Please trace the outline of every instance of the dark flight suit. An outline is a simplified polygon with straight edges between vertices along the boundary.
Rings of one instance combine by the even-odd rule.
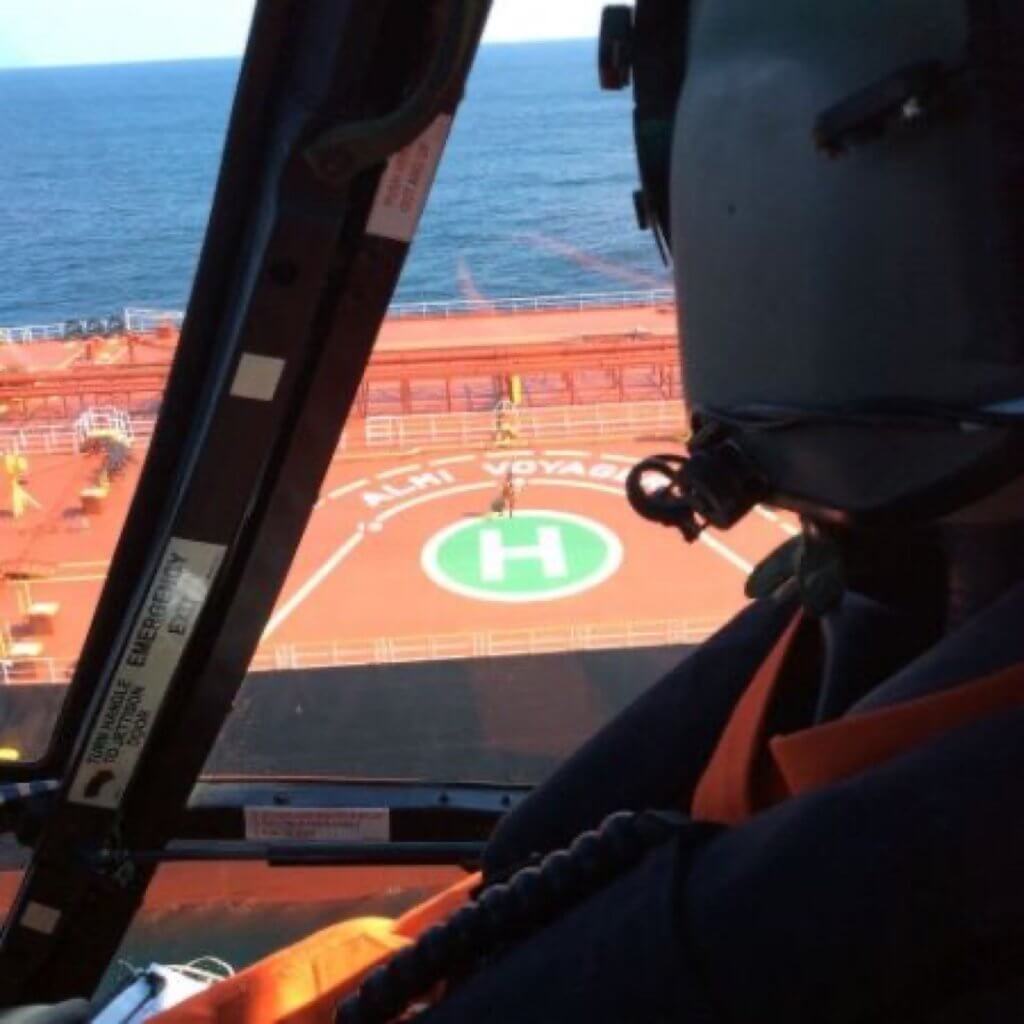
[[[1024,1006],[1024,631],[1024,586],[1020,586],[934,646],[914,651],[913,633],[896,613],[852,593],[837,611],[794,627],[795,604],[764,599],[745,611],[587,744],[500,825],[489,848],[485,871],[495,878],[540,852],[563,846],[614,810],[692,806],[703,788],[705,811],[717,797],[707,793],[709,761],[774,652],[777,680],[762,731],[811,750],[836,777],[804,780],[787,796],[763,746],[750,763],[747,809],[724,809],[734,819],[695,842],[686,830],[613,884],[467,981],[421,1018],[426,1024],[527,1022],[794,1021],[994,1022],[1021,1018]],[[867,751],[865,764],[849,763],[851,737]]]

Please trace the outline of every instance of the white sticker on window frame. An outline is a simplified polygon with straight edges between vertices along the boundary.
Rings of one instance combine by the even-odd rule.
[[[268,402],[272,401],[285,366],[285,359],[246,352],[241,357],[230,390],[231,396],[241,398]]]
[[[441,113],[417,139],[390,157],[380,182],[367,224],[367,234],[405,242],[411,241],[423,211],[439,165],[452,124],[452,115]]]
[[[390,814],[388,808],[309,808],[287,807],[245,807],[245,836],[248,840],[294,842],[390,842]]]
[[[71,803],[113,810],[120,805],[184,650],[188,642],[226,550],[224,546],[172,537],[133,626],[110,688],[90,734],[68,794]]]

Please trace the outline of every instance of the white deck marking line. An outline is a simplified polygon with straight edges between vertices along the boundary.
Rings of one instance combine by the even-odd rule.
[[[527,478],[527,487],[538,486],[567,487],[581,489],[593,490],[612,495],[619,498],[624,498],[625,494],[621,487],[587,481],[562,480],[545,478],[535,479]]]
[[[441,466],[457,464],[473,461],[477,456],[473,454],[465,454],[430,460],[430,466]]]
[[[270,618],[261,636],[262,643],[289,618],[363,540],[365,535],[360,531],[352,535],[336,549],[334,553],[319,566],[312,574]]]
[[[589,458],[591,454],[589,451],[577,450],[544,450],[541,454],[545,456],[580,458]]]
[[[369,478],[362,478],[360,479],[331,491],[327,496],[329,500],[337,500],[354,491],[367,487],[371,482]]]
[[[699,539],[702,543],[738,569],[747,574],[753,572],[754,566],[743,558],[721,541],[705,532],[700,534]]]
[[[377,515],[373,521],[379,523],[384,523],[398,514],[411,508],[442,497],[483,490],[494,491],[496,486],[492,480],[459,485],[442,490],[429,492],[388,508]],[[568,487],[598,491],[622,498],[623,493],[620,489],[609,485],[593,482],[550,479],[531,479],[528,486],[541,486]]]
[[[641,460],[636,457],[630,457],[612,454],[603,453],[599,456],[602,460],[632,466],[636,464]]]
[[[418,463],[414,463],[375,474],[377,480],[385,480],[397,476],[410,474],[418,471],[423,467]]]
[[[57,584],[101,581],[107,579],[107,573],[102,573],[98,574],[59,576],[54,576],[36,579],[31,581],[32,587],[37,587],[49,584]]]
[[[755,512],[768,521],[771,522],[784,532],[791,536],[795,536],[799,534],[801,530],[784,520],[774,512],[761,506],[755,506]]]
[[[406,448],[391,448],[383,444],[372,444],[365,450],[372,456],[376,455],[379,459],[410,458],[421,456],[425,453],[423,446],[418,446]],[[335,454],[334,458],[345,458],[345,449],[340,445]]]
[[[275,613],[268,622],[261,637],[261,644],[290,617],[365,538],[366,534],[361,529],[343,543],[295,592]],[[370,524],[382,524],[397,514],[424,503],[448,496],[477,491],[495,491],[494,481],[481,481],[426,493],[382,511]],[[622,499],[623,493],[619,488],[595,482],[543,479],[530,481],[531,486],[571,487],[602,492]],[[743,564],[741,559],[733,556]]]
[[[400,513],[427,502],[444,497],[483,490],[496,491],[495,482],[485,481],[463,484],[437,491],[428,492],[391,507],[378,514],[371,522],[382,524]]]
[[[504,450],[490,451],[483,453],[481,457],[485,459],[505,459],[532,458],[536,456],[536,450],[531,449],[529,450]]]

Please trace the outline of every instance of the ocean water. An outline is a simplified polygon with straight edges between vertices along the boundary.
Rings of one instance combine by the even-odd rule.
[[[126,305],[184,309],[202,240],[238,67],[233,59],[139,65],[0,71],[0,326],[107,315]],[[397,298],[416,301],[639,289],[665,286],[669,281],[649,235],[636,229],[631,198],[636,179],[629,95],[602,93],[596,85],[595,42],[488,45],[481,51]]]

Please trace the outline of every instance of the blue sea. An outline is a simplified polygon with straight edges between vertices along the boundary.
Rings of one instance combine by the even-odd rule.
[[[237,59],[169,63],[0,71],[0,326],[108,315],[125,306],[185,308],[208,214],[238,68]],[[480,53],[438,179],[396,299],[418,301],[641,289],[665,286],[669,280],[649,235],[636,230],[631,197],[636,181],[629,94],[600,92],[596,83],[595,42],[486,45]]]

